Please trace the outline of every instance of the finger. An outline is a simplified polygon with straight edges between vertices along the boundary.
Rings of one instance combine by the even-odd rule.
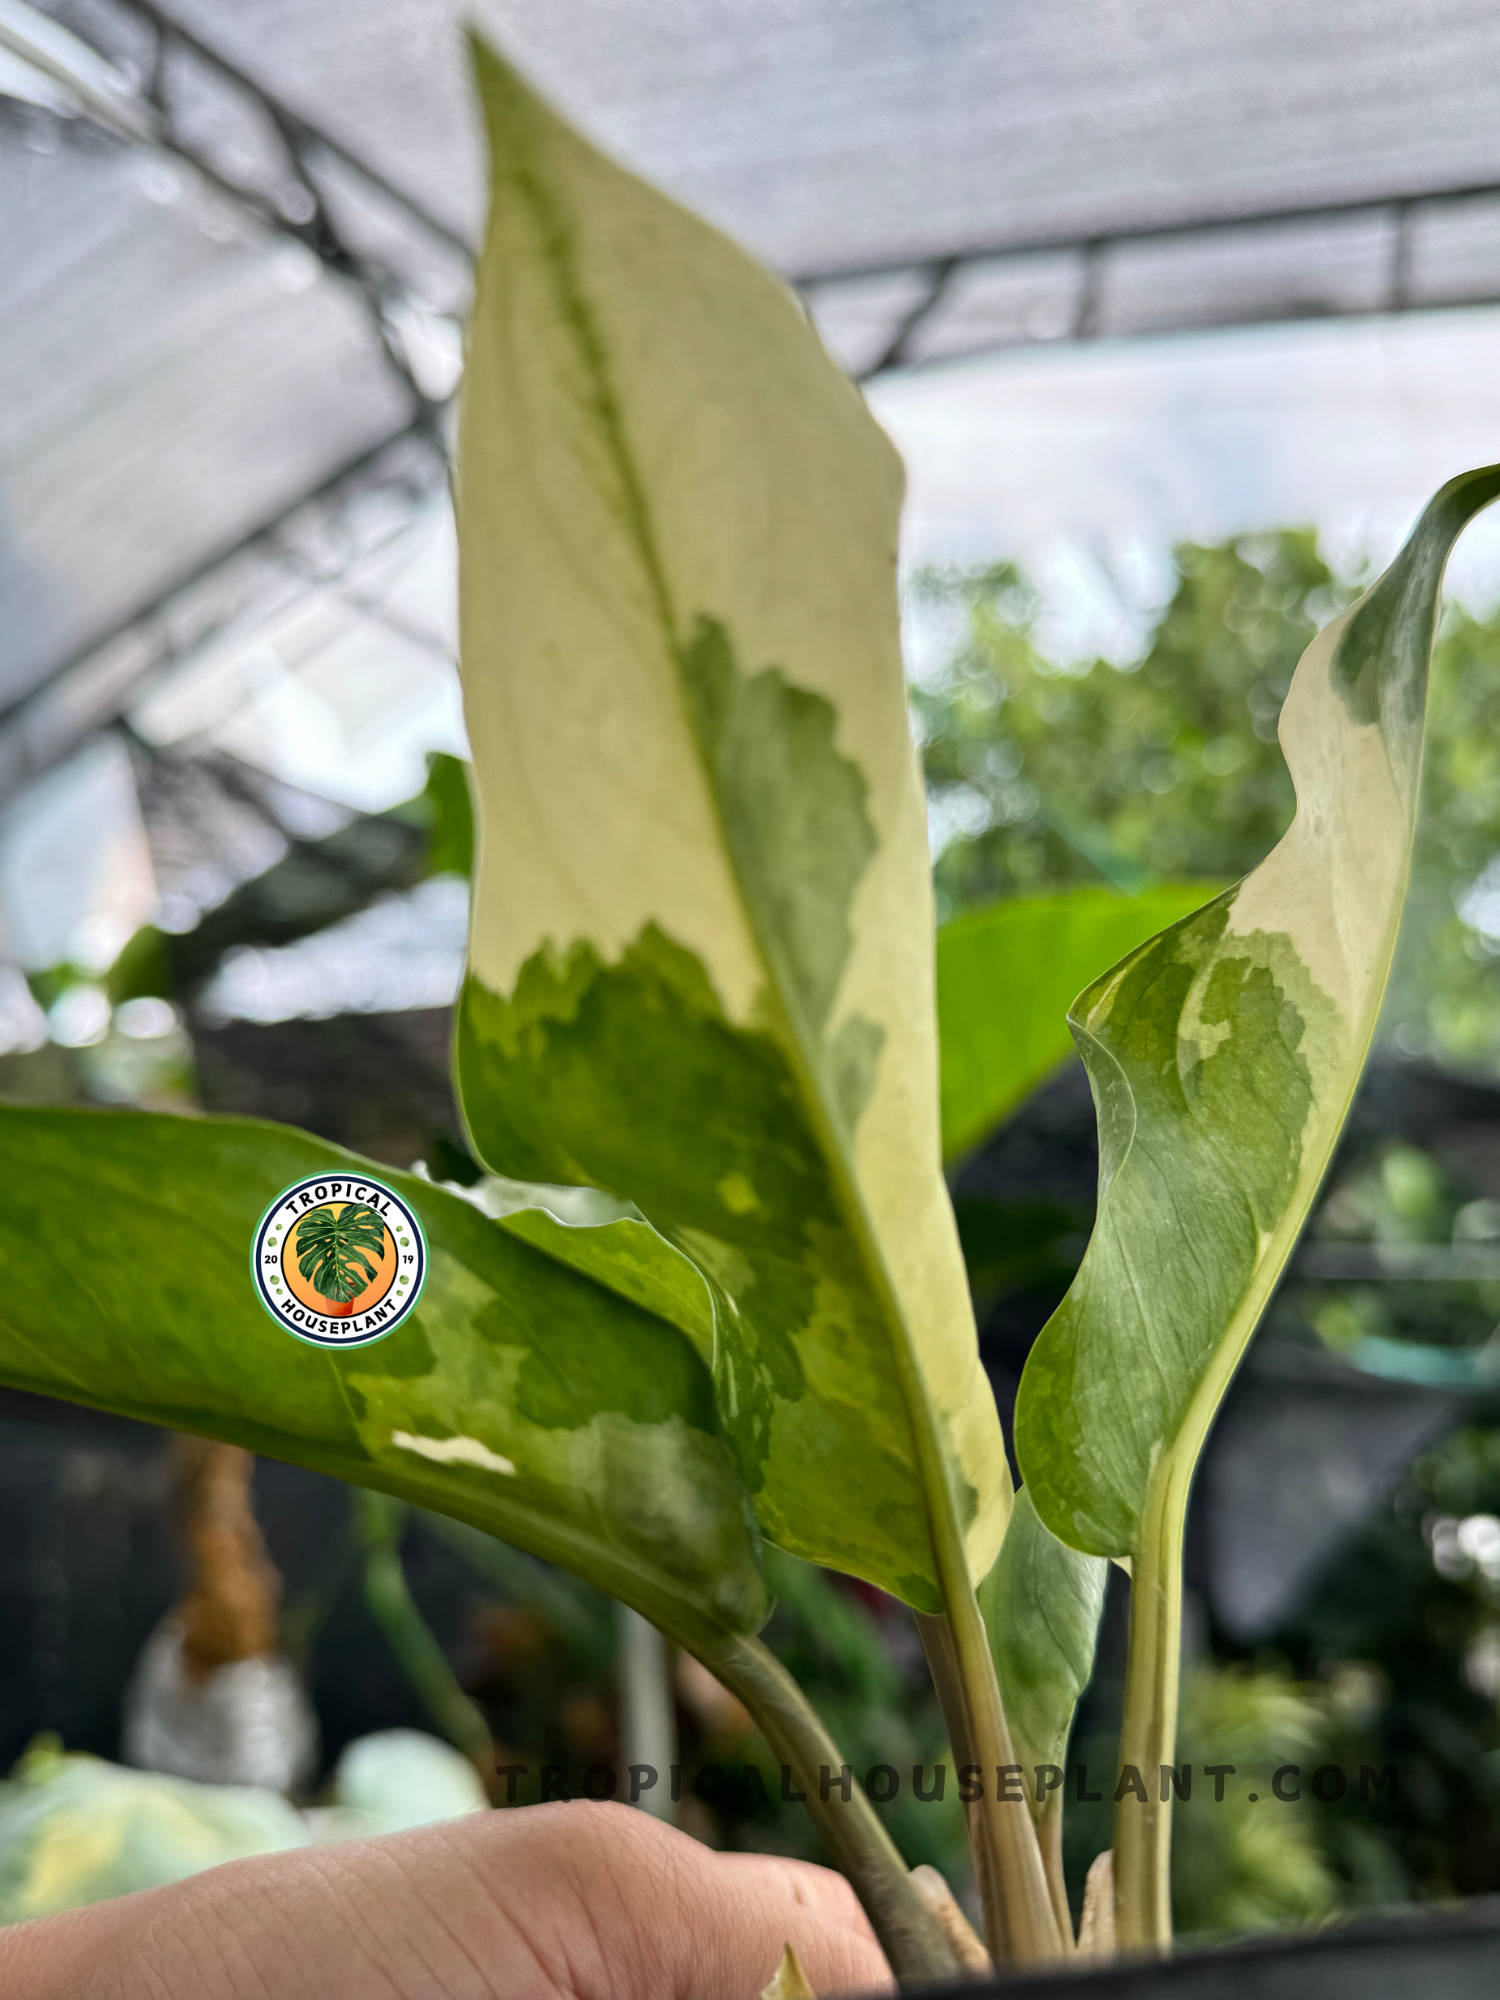
[[[833,1871],[804,1862],[766,1856],[716,1855],[702,1849],[718,1893],[727,1896],[732,1906],[716,1993],[729,2000],[746,1990],[758,1995],[773,1975],[786,1945],[791,1944],[816,1994],[894,1992],[894,1981],[866,1915],[847,1880]],[[678,1991],[695,1995],[692,1965]]]
[[[773,1857],[718,1854],[669,1827],[622,1807],[578,1804],[529,1810],[519,1818],[531,1824],[521,1865],[524,1876],[551,1877],[551,1898],[513,1897],[513,1912],[533,1912],[526,1941],[559,1990],[583,2000],[754,2000],[774,1974],[786,1944],[791,1943],[818,1993],[868,1992],[891,1987],[889,1970],[864,1913],[844,1878],[810,1864]]]

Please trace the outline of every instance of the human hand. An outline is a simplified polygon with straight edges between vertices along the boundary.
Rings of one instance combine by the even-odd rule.
[[[828,1870],[776,1857],[720,1854],[626,1806],[576,1802],[485,1813],[386,1837],[281,1853],[226,1864],[180,1883],[0,1931],[0,1988],[9,2000],[432,2000],[751,2000],[770,1980],[789,1941],[818,1995],[893,1989],[887,1964],[848,1883]]]

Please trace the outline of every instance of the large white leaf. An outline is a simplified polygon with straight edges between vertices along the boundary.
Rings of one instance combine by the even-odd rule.
[[[721,1418],[768,1534],[797,1553],[869,1577],[927,1610],[938,1606],[932,1522],[956,1505],[975,1577],[989,1568],[1003,1528],[1009,1483],[939,1161],[932,918],[921,784],[907,726],[894,581],[901,470],[894,451],[821,348],[792,295],[721,235],[598,154],[483,47],[475,53],[493,160],[492,207],[470,330],[458,473],[465,697],[483,828],[457,1058],[463,1107],[478,1152],[501,1175],[601,1187],[628,1198],[707,1275],[719,1299],[711,1353]]]

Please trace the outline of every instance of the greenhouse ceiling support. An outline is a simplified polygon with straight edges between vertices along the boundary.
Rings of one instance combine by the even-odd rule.
[[[1082,233],[1002,237],[788,273],[857,380],[891,369],[1039,342],[1092,340],[1126,333],[1273,322],[1320,316],[1368,316],[1487,303],[1500,299],[1500,280],[1418,283],[1419,232],[1457,208],[1500,208],[1500,179],[1433,187],[1387,187],[1349,199],[1264,206]],[[411,369],[398,309],[411,278],[354,246],[335,218],[328,176],[350,179],[466,267],[471,246],[424,203],[315,124],[152,0],[113,0],[114,5],[149,31],[152,53],[142,107],[128,109],[85,97],[77,107],[122,136],[135,136],[181,157],[261,223],[305,245],[330,269],[360,285],[381,338],[419,403],[426,393]],[[1118,292],[1129,289],[1132,264],[1189,251],[1233,265],[1236,280],[1195,302],[1172,298],[1157,322]],[[250,170],[217,159],[211,139],[183,117],[183,101],[210,76],[258,112],[263,154]],[[1305,242],[1308,231],[1327,232],[1360,266],[1352,281],[1310,289],[1302,277],[1288,286],[1281,255]],[[30,14],[50,28],[52,24],[15,0],[6,0],[0,23]],[[838,334],[851,309],[861,326],[852,348]]]
[[[178,159],[257,228],[297,244],[360,303],[404,406],[400,420],[278,505],[274,513],[185,567],[0,713],[0,796],[10,793],[119,714],[154,675],[182,654],[184,632],[203,634],[247,602],[247,576],[264,572],[267,554],[300,514],[375,477],[395,444],[425,443],[430,476],[441,478],[443,415],[456,364],[456,337],[435,359],[431,332],[453,335],[468,283],[468,243],[425,203],[150,0],[106,0],[121,27],[112,52],[135,63],[136,78],[21,0],[0,0],[0,43],[11,58],[42,73],[36,104],[58,98],[119,138]],[[1012,346],[1324,316],[1354,317],[1493,302],[1500,297],[1500,267],[1439,255],[1444,231],[1483,235],[1491,211],[1500,215],[1500,182],[1473,180],[1462,185],[1390,187],[1351,199],[1213,214],[1098,231],[929,246],[790,274],[836,354],[856,379]],[[1329,255],[1308,259],[1308,242],[1329,245]]]
[[[1119,335],[1106,310],[1111,267],[1128,254],[1195,244],[1240,245],[1242,256],[1257,240],[1272,245],[1277,235],[1317,226],[1376,225],[1381,239],[1375,254],[1380,273],[1363,303],[1270,299],[1257,311],[1249,300],[1223,318],[1204,318],[1203,325],[1240,325],[1319,317],[1363,317],[1494,303],[1500,298],[1500,284],[1422,293],[1413,284],[1413,235],[1424,214],[1465,204],[1500,204],[1500,181],[1387,194],[1126,228],[1103,233],[973,245],[936,257],[898,258],[801,274],[793,280],[817,317],[838,309],[838,297],[879,286],[907,286],[910,294],[890,320],[882,343],[850,371],[860,380],[893,369],[964,358],[1005,347],[1064,340],[1076,343]],[[1050,318],[1019,318],[1010,324],[996,317],[988,332],[965,343],[961,332],[933,340],[954,307],[965,279],[1018,277],[1049,265]]]
[[[63,761],[90,736],[114,723],[162,676],[193,651],[242,617],[264,615],[309,588],[311,571],[335,581],[341,567],[302,553],[302,548],[345,540],[340,524],[358,504],[379,492],[412,514],[443,487],[447,461],[421,417],[359,455],[202,568],[182,578],[96,646],[0,714],[0,802]]]
[[[434,305],[424,298],[420,258],[406,271],[393,259],[387,242],[380,253],[360,244],[339,212],[339,197],[330,181],[356,182],[364,197],[396,215],[467,272],[469,246],[409,193],[275,96],[150,0],[113,0],[150,38],[144,85],[137,91],[100,53],[22,0],[0,0],[0,49],[61,93],[51,107],[89,118],[119,139],[155,148],[186,165],[252,221],[310,251],[331,274],[356,288],[386,358],[410,398],[415,416],[438,425],[447,396],[435,393],[420,359],[412,354],[411,322],[431,315]],[[227,161],[218,121],[203,115],[226,90],[248,115],[230,120],[231,146],[243,147],[249,133],[259,138],[256,158]]]

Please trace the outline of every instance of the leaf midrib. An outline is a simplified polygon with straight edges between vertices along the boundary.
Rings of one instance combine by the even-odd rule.
[[[680,697],[682,721],[693,748],[742,915],[765,974],[772,1009],[784,1026],[783,1044],[820,1153],[832,1179],[836,1203],[857,1246],[892,1349],[912,1439],[939,1579],[969,1572],[946,1459],[912,1333],[889,1270],[835,1112],[833,1092],[818,1056],[818,1044],[777,951],[757,920],[735,862],[719,794],[690,713],[676,611],[656,542],[650,509],[631,454],[607,362],[607,349],[571,263],[572,235],[540,177],[513,155],[506,169],[536,226],[561,317],[578,342],[579,357],[594,391],[593,409],[623,498],[625,524],[647,579],[660,634]]]

